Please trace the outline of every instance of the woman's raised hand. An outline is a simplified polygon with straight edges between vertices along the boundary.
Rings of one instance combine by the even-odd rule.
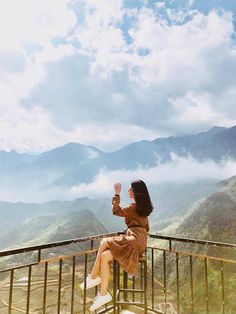
[[[120,194],[121,188],[121,184],[119,183],[115,183],[114,186],[115,194]]]

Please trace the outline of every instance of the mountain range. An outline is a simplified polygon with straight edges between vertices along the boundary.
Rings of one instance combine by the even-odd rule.
[[[1,225],[0,236],[0,249],[4,249],[8,247],[12,247],[29,245],[80,237],[87,235],[124,230],[125,226],[123,218],[112,215],[110,198],[96,199],[90,199],[86,197],[76,199],[73,201],[52,201],[40,204],[32,203],[18,203],[0,202],[0,221]],[[158,191],[158,196],[160,208],[155,208],[149,219],[152,233],[156,232],[171,235],[183,237],[193,237],[201,239],[209,239],[221,241],[236,241],[236,176],[226,180],[218,182],[198,182],[190,184],[172,185],[167,186]],[[122,199],[122,205],[126,203]],[[166,196],[168,189],[168,198]]]
[[[133,170],[141,166],[147,168],[170,162],[174,155],[181,157],[191,157],[200,162],[210,160],[218,163],[226,159],[236,160],[236,126],[230,128],[214,127],[208,131],[197,134],[178,137],[159,138],[152,141],[145,140],[133,143],[118,150],[113,152],[107,153],[100,150],[95,147],[74,143],[70,143],[39,154],[20,154],[14,151],[8,152],[0,151],[0,186],[19,189],[19,181],[25,187],[34,187],[42,192],[50,188],[69,188],[81,183],[87,183],[92,182],[101,169],[114,170]]]
[[[8,229],[1,233],[1,249],[14,246],[14,247],[27,246],[66,240],[67,239],[77,238],[91,235],[107,233],[108,231],[90,210],[79,210],[81,211],[72,212],[65,215],[51,215],[29,218],[21,221],[13,227],[9,227]]]
[[[125,227],[123,219],[113,216],[111,210],[111,199],[90,199],[85,197],[76,199],[73,201],[52,201],[40,204],[34,203],[20,203],[0,202],[0,221],[1,225],[0,234],[0,249],[12,246],[25,246],[25,243],[29,244],[36,243],[42,243],[79,237],[87,235],[103,233],[123,230]]]
[[[180,213],[175,217],[175,221],[167,227],[160,232],[166,235],[166,234],[183,237],[190,237],[198,239],[203,239],[215,241],[236,243],[236,176],[219,182],[216,186],[216,190],[208,195],[198,200],[184,213]]]

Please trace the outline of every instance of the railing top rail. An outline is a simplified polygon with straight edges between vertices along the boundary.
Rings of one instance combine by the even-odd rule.
[[[52,243],[48,243],[41,245],[37,245],[33,246],[14,249],[2,251],[0,251],[0,257],[29,252],[40,250],[57,247],[78,243],[82,242],[95,240],[106,237],[114,236],[124,232],[114,232],[112,233],[108,233],[90,236],[67,240],[54,242]],[[158,234],[154,234],[150,233],[148,237],[152,238],[171,241],[175,241],[189,243],[199,244],[206,245],[210,245],[222,247],[236,248],[236,244],[220,242],[211,241],[186,238],[167,236],[162,235]]]
[[[189,238],[176,237],[160,235],[161,234],[149,234],[149,237],[152,238],[164,240],[175,241],[189,243],[200,244],[205,245],[209,245],[223,247],[236,248],[236,244],[230,243],[219,242],[206,240],[201,240]]]
[[[59,241],[51,243],[47,243],[42,245],[38,245],[20,248],[2,251],[0,251],[0,257],[23,253],[34,251],[51,248],[68,245],[77,243],[82,242],[95,240],[106,237],[114,236],[120,233],[121,232],[115,232],[111,233],[108,233],[90,236],[73,239],[63,240],[65,241]]]

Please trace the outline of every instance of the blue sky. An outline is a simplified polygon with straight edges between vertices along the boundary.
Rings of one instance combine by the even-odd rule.
[[[0,120],[0,149],[9,150],[14,149],[20,152],[35,152],[44,151],[71,141],[92,145],[106,151],[112,151],[132,142],[144,139],[149,140],[164,136],[189,134],[203,131],[217,125],[229,127],[236,124],[236,48],[235,44],[236,34],[236,2],[232,0],[194,0],[165,1],[77,0],[9,0],[0,2]]]

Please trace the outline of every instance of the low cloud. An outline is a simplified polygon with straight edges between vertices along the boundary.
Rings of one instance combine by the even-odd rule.
[[[49,187],[46,189],[41,189],[34,187],[25,189],[19,184],[17,191],[1,186],[0,189],[0,200],[16,202],[20,201],[27,202],[35,202],[40,203],[52,200],[72,200],[81,197],[97,198],[104,197],[111,197],[114,191],[113,187],[115,182],[122,182],[122,195],[126,198],[128,194],[127,192],[131,182],[134,180],[141,179],[145,181],[148,187],[157,187],[165,184],[181,184],[192,183],[199,180],[210,180],[219,181],[230,177],[236,175],[236,161],[230,160],[225,160],[220,163],[216,163],[212,161],[206,161],[201,163],[191,157],[185,158],[172,155],[172,161],[166,164],[148,168],[140,167],[134,170],[122,170],[108,171],[104,168],[100,170],[94,181],[88,184],[83,183],[67,189],[58,187]]]
[[[71,196],[77,197],[82,196],[90,196],[90,195],[98,197],[103,196],[108,196],[112,195],[114,182],[121,182],[124,186],[124,194],[127,191],[131,181],[138,179],[144,180],[149,185],[158,187],[158,185],[172,183],[181,184],[190,183],[199,180],[209,179],[214,180],[221,180],[236,175],[236,161],[228,160],[221,163],[216,163],[212,161],[206,161],[201,163],[191,157],[185,158],[176,156],[172,156],[172,161],[166,164],[147,169],[141,167],[134,170],[124,170],[108,171],[104,169],[101,170],[93,182],[89,184],[81,184],[70,189]]]

